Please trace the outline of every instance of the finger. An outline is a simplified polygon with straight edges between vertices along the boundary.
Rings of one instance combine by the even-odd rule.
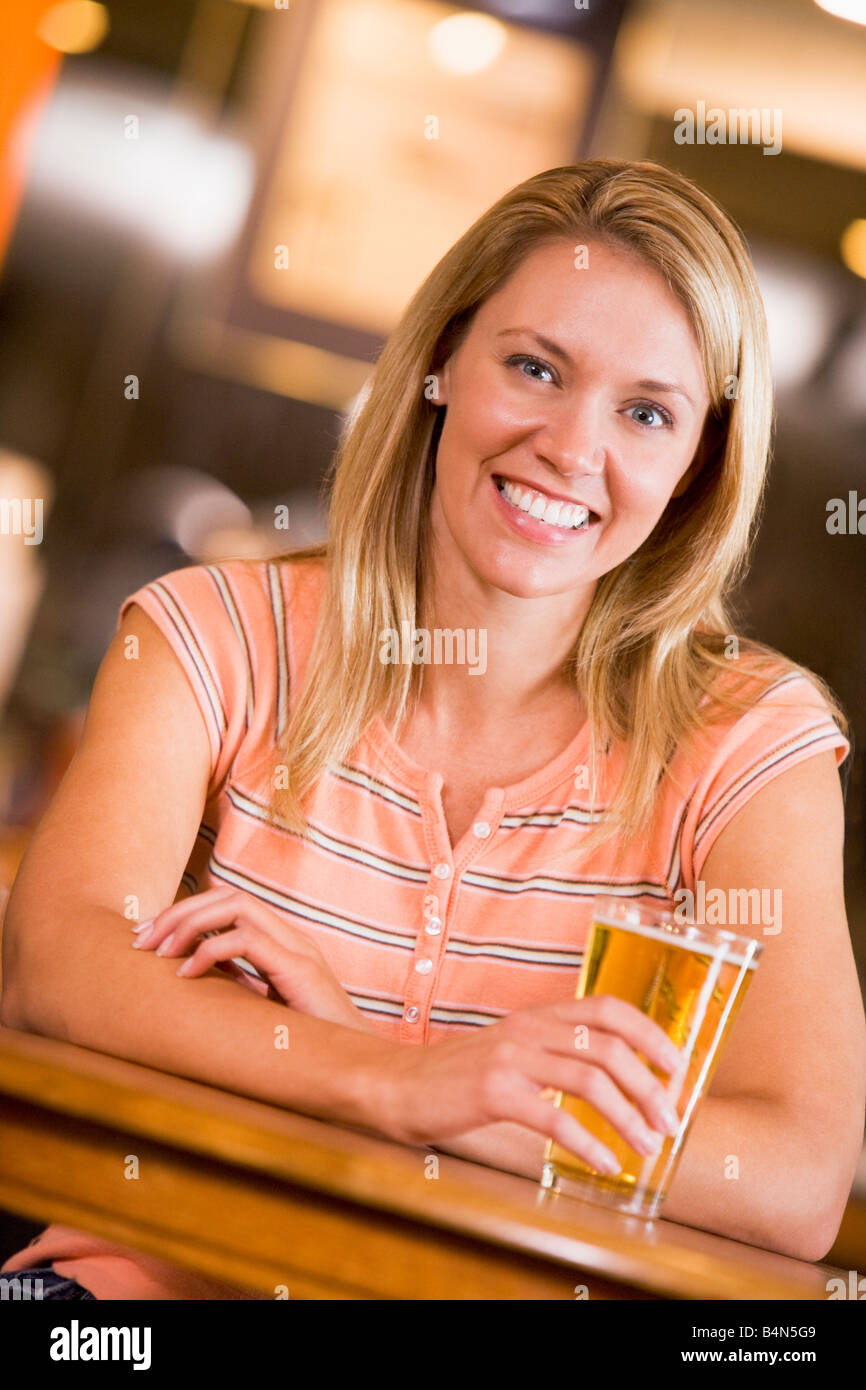
[[[611,1173],[620,1173],[622,1165],[613,1153],[566,1111],[543,1099],[533,1084],[519,1081],[509,1089],[508,1112],[502,1118],[520,1123],[561,1145],[595,1169]]]
[[[175,913],[175,907],[171,909],[173,916],[167,921],[155,920],[153,933],[148,933],[142,943],[144,949],[157,949],[158,954],[171,956],[183,953],[191,947],[197,937],[207,934],[217,934],[233,926],[261,924],[256,908],[261,904],[250,905],[245,895],[231,893],[221,899],[202,901],[191,899],[183,914]]]
[[[135,927],[136,939],[133,944],[150,950],[172,932],[176,924],[183,922],[191,912],[197,910],[202,904],[207,905],[217,900],[225,900],[235,891],[226,886],[191,895],[158,912],[148,923],[142,923]]]
[[[679,1131],[679,1122],[674,1112],[668,1121],[666,1108],[654,1104],[654,1091],[658,1084],[621,1040],[611,1039],[614,1049],[623,1048],[622,1067],[616,1066],[614,1075],[600,1066],[581,1061],[571,1061],[547,1054],[530,1054],[521,1069],[537,1084],[555,1085],[558,1090],[576,1099],[585,1101],[637,1151],[646,1155],[659,1152],[666,1137]],[[620,1079],[624,1073],[627,1082],[634,1081],[638,1104],[633,1103],[632,1093]],[[645,1102],[643,1097],[651,1089],[653,1098]]]
[[[590,1037],[595,1029],[622,1037],[635,1051],[639,1052],[668,1075],[679,1074],[684,1061],[683,1055],[657,1022],[626,1001],[610,995],[597,995],[550,1006],[549,1013],[554,1017],[571,1024],[572,1029],[589,1028]],[[574,1039],[566,1045],[562,1034],[554,1050],[569,1052],[574,1050]]]
[[[247,987],[259,994],[264,995],[268,993],[269,987],[266,980],[252,974],[250,970],[242,968],[233,958],[229,960],[216,962],[214,968],[234,981]]]
[[[324,958],[318,948],[304,932],[279,918],[270,907],[251,895],[235,890],[229,890],[217,898],[209,894],[196,895],[182,904],[176,904],[157,918],[151,931],[143,934],[139,943],[143,949],[159,948],[171,938],[171,945],[161,953],[172,955],[187,949],[196,937],[206,931],[219,930],[232,925],[252,925],[265,932],[278,944],[323,963]]]
[[[578,1089],[581,1065],[611,1078],[620,1092],[629,1099],[633,1124],[637,1130],[643,1122],[664,1135],[677,1133],[680,1123],[675,1102],[680,1091],[676,1081],[666,1082],[658,1077],[644,1060],[620,1035],[593,1028],[572,1031],[569,1048],[566,1041],[568,1034],[559,1037],[557,1046],[544,1049],[544,1064],[536,1064],[533,1074],[539,1078],[539,1084],[552,1084],[555,1076],[559,1088],[570,1094],[593,1100],[587,1091]],[[592,1081],[584,1079],[584,1085],[593,1085]]]
[[[143,933],[137,943],[144,949],[157,949],[158,953],[173,955],[186,949],[197,936],[205,932],[214,932],[242,921],[255,922],[263,927],[270,910],[247,895],[227,889],[221,898],[215,898],[208,894],[196,895],[182,904],[176,904],[155,919],[151,931]],[[177,910],[183,906],[183,913]]]
[[[279,945],[263,934],[248,927],[238,927],[205,939],[196,948],[190,957],[181,964],[178,973],[185,978],[197,977],[205,973],[218,961],[241,957],[255,967],[267,979],[267,983],[276,991],[282,1003],[304,993],[310,962]]]
[[[677,1133],[680,1122],[673,1102],[679,1090],[674,1081],[666,1083],[653,1072],[644,1060],[621,1035],[592,1027],[585,1036],[582,1030],[575,1034],[573,1057],[612,1078],[621,1093],[627,1096],[635,1108],[634,1123],[638,1125],[641,1115],[653,1129],[665,1134]],[[562,1088],[575,1095],[570,1083]],[[557,1064],[564,1060],[556,1057]]]

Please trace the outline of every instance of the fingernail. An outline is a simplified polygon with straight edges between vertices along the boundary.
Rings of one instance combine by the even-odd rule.
[[[157,949],[156,954],[161,956],[166,954],[171,948],[174,938],[174,933],[170,933],[164,940]]]
[[[664,1107],[659,1112],[661,1118],[666,1127],[668,1133],[674,1135],[679,1131],[681,1121],[675,1111],[669,1107]]]
[[[179,967],[175,973],[179,976],[183,976],[187,974],[191,968],[192,962],[192,958],[186,958]]]
[[[599,1159],[597,1166],[601,1171],[613,1176],[622,1172],[622,1166],[619,1161],[612,1155],[607,1155]]]
[[[131,927],[134,933],[141,933],[147,931],[152,926],[155,919],[151,918]]]

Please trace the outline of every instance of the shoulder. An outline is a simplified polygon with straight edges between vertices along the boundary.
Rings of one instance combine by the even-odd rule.
[[[282,557],[268,560],[231,559],[215,563],[192,564],[162,574],[125,598],[118,613],[121,618],[135,602],[152,616],[161,615],[164,623],[167,617],[182,632],[206,641],[209,635],[221,640],[230,628],[242,643],[254,646],[260,638],[270,639],[275,624],[290,620],[295,614],[302,622],[317,610],[324,584],[325,566],[322,560]]]
[[[830,689],[821,677],[767,647],[746,647],[732,662],[731,672],[724,671],[699,711],[702,721],[680,750],[679,771],[689,789],[680,839],[686,879],[697,876],[709,850],[724,827],[762,789],[794,767],[821,754],[833,752],[837,767],[843,763],[851,748],[845,715]]]
[[[126,597],[119,609],[118,627],[133,604],[138,604],[160,629],[191,684],[208,731],[211,746],[212,788],[219,784],[244,746],[244,756],[254,756],[260,744],[280,735],[286,724],[293,689],[302,673],[315,630],[324,577],[322,561],[281,557],[268,560],[227,560],[217,563],[195,564],[164,573]]]
[[[795,741],[799,736],[828,737],[848,749],[846,716],[828,684],[816,673],[763,644],[752,643],[742,646],[726,668],[720,671],[711,691],[701,702],[699,709],[699,740],[705,754],[710,748],[739,746],[747,742],[759,745]]]

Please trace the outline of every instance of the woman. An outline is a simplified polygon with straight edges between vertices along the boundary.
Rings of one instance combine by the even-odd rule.
[[[824,1256],[836,1235],[859,1153],[866,1058],[864,1019],[842,900],[844,717],[823,682],[767,648],[737,638],[725,597],[744,564],[766,473],[772,392],[762,306],[742,239],[724,213],[692,183],[655,165],[598,160],[545,172],[505,194],[447,253],[413,299],[375,366],[368,397],[337,455],[327,547],[268,563],[231,562],[173,572],[129,597],[95,685],[82,745],[25,858],[9,905],[2,1020],[409,1143],[437,1147],[537,1178],[548,1136],[600,1167],[611,1155],[550,1099],[557,1088],[588,1098],[632,1144],[652,1152],[669,1128],[663,1088],[640,1057],[670,1071],[676,1055],[656,1025],[620,1000],[572,998],[595,892],[665,903],[680,889],[779,889],[784,907],[677,1172],[664,1215],[810,1260]],[[53,1226],[3,1269],[47,1264],[97,1297],[234,1297],[166,1265]],[[273,1028],[289,1020],[291,1053],[274,1053]],[[590,1047],[575,1056],[575,1025],[589,1025]]]

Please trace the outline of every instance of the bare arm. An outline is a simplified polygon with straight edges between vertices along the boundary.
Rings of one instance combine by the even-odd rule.
[[[210,762],[207,734],[190,687],[167,642],[147,615],[134,604],[106,655],[95,683],[82,742],[53,801],[29,844],[9,901],[4,931],[1,1021],[7,1026],[52,1036],[327,1119],[370,1126],[374,1098],[366,1079],[366,1065],[382,1061],[398,1047],[382,1038],[328,1022],[250,993],[213,970],[192,987],[176,976],[177,962],[131,950],[131,909],[141,920],[172,904],[197,832],[205,799]],[[139,638],[138,659],[126,660],[123,641],[129,633]],[[289,1049],[275,1047],[275,1027],[289,1024]]]
[[[326,1119],[360,1126],[407,1144],[427,1144],[505,1120],[553,1138],[598,1167],[611,1155],[564,1110],[556,1110],[538,1094],[549,1087],[592,1098],[626,1137],[637,1144],[659,1120],[665,1090],[640,1056],[671,1073],[680,1057],[659,1027],[622,1000],[567,1001],[512,1013],[488,1028],[427,1048],[402,1045],[252,993],[210,969],[192,981],[177,977],[175,958],[131,948],[131,918],[168,920],[184,915],[172,907],[205,805],[210,765],[209,740],[192,692],[171,648],[150,620],[134,604],[102,665],[93,693],[82,743],[26,854],[9,904],[4,946],[4,988],[0,1018],[7,1026],[42,1033]],[[578,1058],[573,1047],[576,1024],[591,1025],[591,1046]],[[123,647],[127,633],[139,636],[139,658],[127,662]],[[276,1047],[276,1029],[289,1028],[289,1048]]]
[[[663,1212],[666,1217],[808,1260],[823,1259],[837,1236],[861,1148],[866,1076],[866,1028],[842,893],[843,804],[834,755],[829,752],[798,764],[761,789],[720,834],[707,857],[702,876],[707,890],[777,887],[785,912],[765,938],[764,957],[692,1130]],[[438,1147],[454,1154],[530,1176],[539,1172],[544,1145],[540,1136],[520,1126],[497,1123],[442,1142]],[[759,926],[734,926],[745,935],[762,935]]]

